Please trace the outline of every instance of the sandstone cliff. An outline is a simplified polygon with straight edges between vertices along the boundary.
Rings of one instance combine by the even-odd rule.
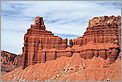
[[[42,17],[36,17],[33,25],[31,25],[24,37],[24,44],[22,56],[22,67],[20,67],[11,72],[4,75],[2,77],[3,80],[17,80],[21,81],[26,80],[49,80],[47,81],[54,80],[99,80],[103,81],[114,80],[120,80],[120,62],[121,56],[120,51],[121,53],[120,46],[120,37],[121,17],[119,16],[102,16],[100,17],[95,17],[89,21],[89,24],[83,36],[79,37],[75,39],[67,40],[69,39],[63,39],[60,37],[54,35],[51,31],[47,31]],[[68,42],[69,40],[69,45],[67,44]]]
[[[45,55],[46,57],[45,52],[42,52],[42,49],[46,49],[46,50],[54,48],[56,49],[60,49],[62,50],[66,48],[67,46],[67,39],[62,39],[61,37],[55,36],[54,35],[51,31],[47,31],[46,29],[46,25],[45,27],[43,19],[42,17],[38,17],[38,16],[35,18],[34,25],[29,26],[32,27],[28,29],[27,32],[24,37],[24,44],[22,56],[22,65],[25,67],[29,65],[32,65],[36,63],[46,62]],[[51,60],[51,58],[48,59]],[[54,56],[55,58],[55,55]]]
[[[17,55],[3,50],[1,52],[1,70],[2,74],[4,74],[13,70],[21,65],[21,55]]]
[[[114,17],[116,16],[102,16],[100,17],[95,17],[89,21],[89,24],[83,36],[80,37],[72,40],[72,46],[75,45],[75,46],[78,45],[82,48],[79,49],[84,50],[81,53],[81,57],[88,58],[92,58],[94,56],[98,57],[99,56],[103,58],[104,59],[110,58],[108,59],[110,59],[110,63],[114,62],[120,53],[120,38],[121,34],[120,36],[121,31],[120,33],[121,23],[121,18],[120,16]],[[83,52],[85,52],[85,56],[84,54]]]
[[[66,44],[68,43],[68,39],[63,39],[60,37],[54,35],[51,31],[47,31],[44,22],[43,18],[38,16],[35,18],[34,25],[31,25],[24,37],[24,44],[22,56],[22,62],[23,68],[27,67],[27,66],[52,60],[54,60],[62,56],[64,56],[71,57],[73,53],[77,53],[76,52],[80,53],[81,57],[81,58],[88,59],[92,59],[94,56],[99,57],[99,56],[104,59],[110,58],[110,64],[114,62],[117,58],[120,53],[120,31],[121,21],[120,23],[121,17],[119,16],[109,16],[95,17],[89,21],[89,24],[84,35],[78,38],[71,40],[69,40],[70,45]]]

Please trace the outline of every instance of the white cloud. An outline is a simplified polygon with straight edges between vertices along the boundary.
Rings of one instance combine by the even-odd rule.
[[[1,36],[2,42],[2,49],[8,50],[14,52],[19,53],[22,51],[20,50],[23,45],[23,36],[28,28],[29,28],[30,24],[32,24],[35,17],[37,16],[41,16],[44,18],[47,29],[48,30],[52,31],[54,33],[74,34],[77,35],[83,35],[86,29],[88,24],[88,20],[96,16],[111,15],[121,15],[120,4],[120,2],[110,1],[104,1],[106,2],[101,1],[97,2],[98,1],[6,1],[2,2],[2,13],[1,24],[2,38]],[[12,47],[16,47],[16,49],[14,48]],[[19,34],[16,33],[18,32]]]

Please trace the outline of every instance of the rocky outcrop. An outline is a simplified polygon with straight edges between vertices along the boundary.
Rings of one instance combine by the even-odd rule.
[[[21,49],[23,50],[22,57],[22,66],[2,76],[3,81],[4,80],[9,80],[26,81],[30,81],[34,80],[39,81],[45,81],[62,80],[66,81],[67,80],[72,80],[70,81],[79,80],[85,80],[85,81],[89,80],[102,81],[119,81],[121,76],[120,73],[121,64],[120,66],[121,59],[120,40],[120,31],[121,21],[120,23],[121,18],[120,16],[114,17],[116,16],[103,16],[101,17],[96,17],[90,20],[88,26],[84,35],[78,38],[69,40],[67,39],[63,39],[60,37],[54,35],[51,31],[47,31],[42,17],[36,17],[34,24],[30,26],[32,27],[28,29],[27,32],[24,37],[24,47]],[[16,62],[12,63],[15,64],[19,64]],[[16,61],[15,57],[13,61]],[[4,62],[4,57],[2,61]]]
[[[105,60],[102,58],[98,57],[94,57],[91,59],[85,59],[81,58],[79,53],[74,53],[72,57],[67,57],[63,56],[53,61],[48,61],[45,63],[40,63],[33,65],[29,66],[23,70],[21,67],[18,68],[13,71],[2,76],[3,81],[4,80],[21,81],[47,81],[51,82],[56,81],[73,81],[77,80],[82,81],[87,81],[91,80],[96,81],[120,81],[121,77],[121,70],[120,72],[121,66],[120,61],[118,58],[113,64],[109,64],[109,59]]]
[[[121,18],[120,16],[114,17],[116,16],[103,16],[99,17],[95,17],[89,21],[89,24],[86,30],[86,31],[82,37],[78,38],[73,40],[73,44],[75,45],[79,45],[80,44],[81,46],[90,42],[95,43],[113,43],[116,39],[119,43],[120,41],[119,42],[120,38],[120,34],[121,22]]]
[[[1,52],[1,70],[2,74],[4,74],[13,70],[21,65],[21,55],[17,55],[3,50]]]
[[[92,58],[93,56],[92,52],[93,54],[94,52],[94,56],[98,57],[99,56],[103,58],[104,59],[110,58],[108,59],[110,59],[110,63],[114,62],[119,54],[120,52],[120,38],[121,34],[120,36],[121,21],[121,17],[120,16],[114,17],[116,16],[103,16],[99,17],[95,17],[89,21],[89,24],[86,30],[86,31],[83,36],[75,39],[73,39],[71,44],[72,46],[75,45],[85,46],[85,50],[86,54],[87,54],[85,58]],[[92,54],[90,55],[88,57],[88,54]],[[80,56],[83,57],[85,56]],[[93,48],[90,48],[91,47]]]
[[[120,53],[120,34],[121,18],[120,16],[114,17],[116,16],[103,16],[101,17],[95,17],[89,21],[89,24],[84,35],[78,38],[71,40],[69,40],[69,45],[66,43],[68,43],[68,39],[63,39],[60,37],[54,35],[51,31],[47,31],[42,17],[36,17],[34,23],[34,25],[31,25],[24,37],[24,44],[22,56],[22,64],[23,68],[27,67],[28,65],[32,65],[38,63],[44,63],[47,61],[54,60],[62,56],[65,56],[70,57],[75,53],[79,53],[81,57],[82,58],[87,59],[91,59],[95,56],[96,57],[100,57],[104,59],[108,59],[110,60],[110,64],[114,62],[118,57],[118,56]]]
[[[47,31],[42,17],[36,17],[34,23],[35,24],[30,26],[32,27],[28,29],[27,32],[24,37],[24,44],[22,56],[22,65],[25,67],[29,65],[32,65],[39,62],[46,62],[44,61],[49,60],[53,58],[54,57],[49,56],[49,55],[47,56],[44,54],[46,53],[42,51],[42,49],[46,49],[46,50],[54,48],[59,50],[63,50],[63,49],[67,48],[67,39],[63,39],[60,37],[54,35],[51,31]],[[47,57],[48,59],[45,59],[45,57]],[[51,57],[49,58],[48,57]]]

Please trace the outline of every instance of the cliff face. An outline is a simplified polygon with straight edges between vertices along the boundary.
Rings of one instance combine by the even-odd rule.
[[[95,17],[89,21],[89,24],[83,36],[79,38],[75,39],[74,40],[73,44],[75,45],[79,45],[80,44],[81,46],[90,42],[93,43],[114,43],[114,41],[119,43],[120,41],[119,42],[120,38],[120,34],[121,22],[121,18],[120,16],[114,17],[116,16],[103,16],[101,17]]]
[[[42,17],[36,17],[34,23],[35,24],[30,26],[32,27],[28,29],[27,32],[24,37],[24,44],[22,56],[22,62],[23,68],[27,67],[29,65],[33,65],[33,64],[45,62],[51,60],[55,60],[55,59],[60,57],[63,56],[71,57],[73,53],[77,53],[76,52],[80,53],[81,57],[82,58],[86,59],[90,59],[94,57],[94,56],[98,57],[99,56],[105,59],[109,58],[110,59],[110,63],[113,63],[117,58],[120,52],[119,44],[120,36],[120,31],[121,21],[120,23],[121,18],[120,16],[114,17],[116,16],[104,16],[100,17],[95,17],[89,21],[89,24],[84,35],[78,38],[71,40],[69,40],[70,45],[66,44],[68,43],[68,40],[67,39],[63,39],[60,37],[54,35],[51,31],[47,31]]]
[[[76,39],[72,40],[72,45],[78,45],[84,48],[81,49],[85,50],[86,53],[85,56],[82,51],[81,53],[81,57],[88,58],[86,57],[91,58],[94,56],[99,56],[105,59],[109,58],[110,59],[110,63],[114,62],[118,56],[120,51],[120,35],[121,31],[120,33],[121,23],[121,18],[120,16],[114,17],[116,16],[104,16],[100,17],[95,17],[89,21],[89,24],[86,30],[86,31],[83,36]],[[93,53],[91,56],[92,51]],[[89,54],[89,56],[87,55],[86,54]]]
[[[13,70],[21,65],[21,55],[18,55],[5,51],[2,50],[1,53],[1,70],[2,74],[4,74]]]
[[[51,80],[100,80],[104,81],[115,80],[120,80],[120,51],[121,53],[120,46],[120,34],[121,18],[120,16],[114,17],[116,16],[103,16],[101,17],[96,17],[90,20],[87,28],[83,36],[82,36],[78,38],[69,40],[69,45],[67,44],[68,40],[54,35],[51,31],[47,31],[42,17],[36,17],[36,18],[33,25],[27,30],[27,32],[24,37],[24,44],[22,56],[22,67],[20,67],[11,72],[4,75],[2,77],[3,80],[25,80],[29,81],[34,80],[44,80],[42,81]]]
[[[46,49],[46,50],[54,48],[57,49],[62,49],[62,50],[66,48],[67,46],[67,39],[62,39],[61,37],[55,36],[54,35],[51,31],[47,31],[42,17],[36,17],[34,23],[35,24],[30,26],[32,27],[28,29],[27,32],[24,37],[24,44],[23,51],[22,55],[23,53],[22,61],[23,59],[22,65],[25,67],[29,65],[34,65],[32,64],[39,63],[46,62],[45,56],[46,58],[45,52],[42,52],[42,49]],[[55,58],[55,55],[53,55],[54,57],[52,57],[48,59],[51,60],[51,58],[52,58],[56,59]]]

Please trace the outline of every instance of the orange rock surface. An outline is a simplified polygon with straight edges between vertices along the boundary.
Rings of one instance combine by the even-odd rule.
[[[21,81],[26,80],[26,81],[37,80],[42,80],[46,81],[55,80],[100,80],[98,81],[120,80],[120,63],[121,59],[120,40],[120,36],[121,17],[119,16],[102,16],[100,17],[95,17],[89,21],[89,24],[83,36],[79,37],[75,39],[67,40],[69,39],[63,39],[60,37],[54,35],[51,31],[47,31],[42,17],[36,17],[34,23],[27,31],[27,32],[24,37],[24,44],[22,56],[22,66],[16,69],[15,70],[4,75],[2,77],[3,80],[17,80]]]
[[[79,53],[74,53],[72,57],[67,57],[63,56],[55,60],[44,62],[46,63],[40,63],[33,65],[28,66],[28,67],[23,70],[22,67],[20,67],[11,72],[4,75],[2,77],[3,80],[10,80],[27,81],[38,80],[36,81],[42,80],[42,81],[63,80],[97,80],[102,81],[113,80],[117,81],[120,80],[120,59],[117,59],[114,64],[109,64],[109,59],[105,60],[100,57],[94,57],[91,59],[85,59],[81,58]]]
[[[94,56],[103,58],[104,59],[110,58],[110,63],[113,63],[117,58],[120,52],[120,42],[120,31],[121,21],[120,23],[121,18],[120,16],[114,17],[116,16],[107,16],[95,17],[89,21],[89,24],[84,35],[78,38],[71,40],[69,40],[69,44],[68,46],[68,41],[67,39],[63,39],[60,37],[54,35],[51,31],[47,31],[46,28],[45,24],[44,26],[44,21],[42,17],[37,16],[35,19],[34,23],[35,24],[30,26],[32,27],[28,29],[27,32],[24,37],[24,44],[22,56],[22,64],[23,68],[27,67],[27,66],[52,60],[54,60],[62,56],[64,56],[71,57],[73,53],[78,52],[76,53],[80,53],[81,57],[81,58],[88,59],[92,59]],[[67,50],[68,47],[72,48],[69,50]]]
[[[29,65],[32,65],[36,63],[46,62],[45,55],[46,57],[45,52],[42,52],[42,49],[46,49],[46,50],[54,48],[58,49],[62,49],[62,50],[66,48],[67,46],[67,39],[62,39],[61,37],[55,36],[54,35],[51,31],[47,31],[42,17],[38,17],[38,16],[35,18],[34,25],[31,25],[31,28],[28,29],[27,32],[24,37],[24,44],[22,56],[22,65],[25,67]],[[48,60],[52,60],[52,57],[48,59]]]

